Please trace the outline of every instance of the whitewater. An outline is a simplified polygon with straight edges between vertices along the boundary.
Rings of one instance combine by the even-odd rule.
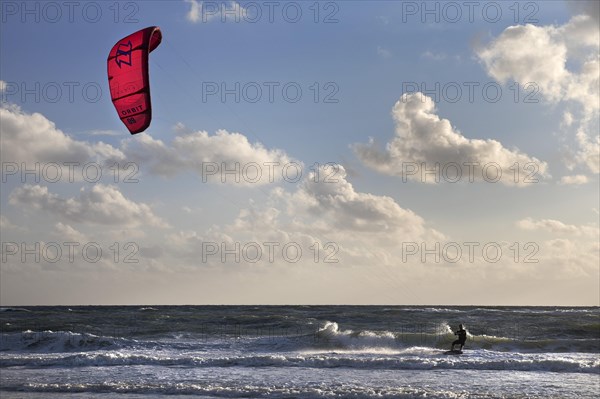
[[[317,306],[115,306],[111,307],[17,307],[0,309],[0,397],[5,398],[148,398],[168,396],[213,398],[594,398],[600,391],[600,308],[517,307]],[[444,355],[449,348],[459,323],[464,324],[469,334],[462,356]]]

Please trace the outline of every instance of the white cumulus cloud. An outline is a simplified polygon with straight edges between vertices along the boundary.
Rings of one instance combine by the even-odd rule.
[[[538,26],[529,24],[508,27],[496,38],[475,51],[489,75],[501,83],[505,83],[512,79],[522,84],[533,82],[539,87],[541,95],[554,104],[563,103],[570,107],[577,106],[580,111],[576,121],[574,119],[574,112],[568,111],[562,125],[571,126],[576,122],[578,152],[575,160],[597,174],[600,170],[600,144],[597,121],[600,108],[599,96],[600,62],[600,28],[598,22],[598,2],[594,5],[586,3],[574,8],[584,13],[573,16],[566,24]]]
[[[421,93],[404,93],[391,112],[395,122],[395,135],[384,150],[379,149],[372,140],[369,144],[354,144],[354,150],[358,157],[368,166],[380,172],[429,183],[436,182],[436,176],[428,176],[425,171],[437,168],[439,181],[455,181],[462,173],[461,181],[472,179],[476,181],[499,181],[508,185],[523,186],[547,175],[547,164],[516,149],[507,149],[498,141],[490,139],[485,140],[467,138],[451,124],[450,120],[438,117],[433,99]]]
[[[220,250],[207,258],[214,267],[226,262],[221,257],[221,246],[231,249],[238,243],[242,248],[249,243],[260,246],[264,256],[261,260],[263,265],[282,265],[291,263],[282,256],[282,248],[287,244],[299,245],[303,254],[301,265],[313,265],[316,245],[320,248],[321,263],[328,256],[344,267],[368,266],[374,263],[390,266],[397,264],[401,258],[400,250],[402,242],[421,242],[445,238],[443,234],[430,227],[423,218],[412,211],[402,207],[390,197],[357,191],[348,180],[344,167],[336,164],[336,171],[326,170],[323,166],[305,177],[295,190],[290,192],[278,187],[272,190],[267,201],[261,204],[252,203],[249,207],[241,210],[238,215],[230,224],[212,227],[204,232],[182,231],[167,235],[168,247],[174,249],[175,256],[193,261],[201,260],[205,246],[215,244]],[[275,256],[272,262],[266,259],[269,248],[265,243],[272,243]],[[228,262],[233,264],[233,256],[226,256]]]
[[[117,148],[102,142],[91,143],[74,139],[57,128],[55,124],[40,113],[26,113],[18,106],[11,104],[3,104],[0,108],[0,134],[2,138],[2,145],[0,149],[0,156],[3,162],[13,162],[18,164],[18,168],[34,169],[36,164],[40,164],[40,168],[51,163],[59,165],[65,173],[62,174],[65,179],[69,176],[68,169],[64,164],[75,163],[80,167],[89,162],[95,162],[102,166],[111,164],[115,162],[124,163],[125,155]]]
[[[228,183],[245,186],[273,183],[282,179],[286,170],[293,175],[292,171],[301,167],[300,163],[289,158],[284,151],[276,149],[267,149],[260,143],[252,143],[242,134],[219,129],[214,136],[205,131],[186,133],[181,132],[169,144],[145,134],[138,135],[124,144],[124,151],[127,155],[127,159],[144,165],[151,173],[163,176],[171,176],[188,171],[195,171],[202,177],[203,181]]]
[[[567,176],[563,176],[560,181],[560,184],[567,185],[580,185],[585,184],[590,180],[584,175],[569,175]]]
[[[50,192],[46,186],[26,184],[13,190],[9,196],[9,204],[20,207],[27,207],[56,215],[64,219],[79,223],[128,226],[147,225],[163,227],[167,226],[166,222],[154,214],[150,206],[144,203],[139,203],[126,198],[115,186],[97,184],[88,189],[82,188],[78,198],[63,198],[56,194]]]
[[[536,220],[532,218],[525,218],[517,222],[517,225],[520,229],[534,231],[532,230],[544,231],[556,234],[563,234],[582,236],[597,237],[600,231],[597,226],[581,225],[570,225],[554,219],[544,219]]]

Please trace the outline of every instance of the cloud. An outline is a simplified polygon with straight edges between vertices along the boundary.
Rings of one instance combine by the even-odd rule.
[[[204,1],[196,0],[184,0],[184,2],[190,4],[190,9],[186,15],[186,17],[191,23],[205,22],[209,22],[215,19],[220,18],[222,22],[231,21],[238,22],[247,15],[247,10],[236,1],[220,2],[208,2],[207,6]]]
[[[190,4],[190,9],[186,15],[186,18],[190,21],[194,23],[198,22],[200,19],[200,17],[202,9],[202,2],[195,0],[184,0],[184,2]]]
[[[446,59],[447,57],[448,56],[444,53],[432,53],[432,52],[428,50],[421,54],[421,57],[436,61],[442,61]]]
[[[117,162],[123,163],[125,156],[119,149],[103,142],[91,143],[75,140],[56,127],[54,123],[41,114],[37,113],[28,114],[15,105],[9,104],[3,104],[0,108],[0,134],[2,138],[2,145],[0,149],[0,156],[3,162],[14,162],[19,164],[26,163],[27,169],[32,169],[35,163],[47,164],[54,163],[61,165],[73,162],[82,165],[89,162],[97,162],[108,165]],[[67,178],[67,173],[63,174]]]
[[[166,223],[154,214],[150,207],[144,203],[138,203],[124,197],[117,187],[99,184],[93,186],[89,189],[82,188],[78,198],[62,198],[56,194],[50,193],[47,187],[26,184],[15,189],[9,196],[9,204],[20,207],[30,207],[36,210],[57,215],[63,219],[79,223],[86,223],[106,225],[130,226],[147,225],[161,227],[167,227]]]
[[[139,251],[141,256],[148,259],[156,259],[162,257],[164,251],[161,246],[157,245],[152,245],[154,246],[146,247],[140,247]]]
[[[69,179],[82,180],[84,173],[80,169],[88,163],[94,163],[96,168],[86,171],[92,173],[101,167],[104,176],[109,176],[115,163],[127,172],[132,172],[127,167],[133,162],[159,176],[172,176],[194,170],[209,182],[222,182],[245,186],[266,184],[281,181],[285,173],[301,167],[300,163],[291,159],[282,150],[265,148],[261,143],[252,143],[242,134],[219,130],[213,136],[204,131],[190,132],[180,123],[177,127],[177,135],[169,144],[145,134],[139,134],[122,140],[119,149],[103,142],[91,142],[77,140],[64,133],[42,114],[36,113],[29,114],[12,104],[3,104],[0,108],[0,133],[2,137],[0,156],[3,162],[14,162],[17,173],[22,167],[32,171],[38,165],[40,170],[49,165],[57,165],[58,171],[53,168],[48,174],[53,178],[59,172],[63,181]],[[92,135],[114,135],[109,131],[95,131]],[[70,169],[69,163],[77,163],[76,168]],[[238,173],[225,173],[238,168]],[[88,178],[94,179],[95,175]]]
[[[5,216],[4,215],[0,215],[0,229],[4,229],[2,230],[9,229],[13,229],[17,227]]]
[[[522,262],[519,267],[528,269],[532,275],[539,275],[540,271],[551,280],[569,280],[580,278],[598,280],[598,268],[600,249],[600,229],[597,224],[579,225],[567,224],[561,221],[553,219],[535,219],[529,217],[516,222],[517,227],[522,230],[531,232],[534,234],[520,254],[523,260],[528,259],[528,262]],[[550,239],[542,239],[543,233],[551,235]],[[516,269],[514,273],[520,273]]]
[[[90,241],[87,236],[71,226],[67,224],[61,222],[57,222],[55,226],[53,234],[57,237],[64,242],[69,242],[86,243]]]
[[[540,243],[538,255],[540,266],[543,267],[546,278],[560,281],[571,280],[575,278],[582,278],[592,281],[598,281],[598,268],[600,248],[597,237],[595,241],[587,240],[558,238],[547,240]]]
[[[452,181],[462,174],[461,182],[471,178],[475,181],[493,181],[497,179],[507,185],[523,186],[528,184],[531,172],[535,170],[537,177],[547,175],[547,164],[535,158],[522,153],[515,149],[509,150],[496,140],[469,139],[465,137],[446,119],[440,118],[436,113],[435,104],[431,98],[421,93],[404,93],[391,112],[395,122],[395,136],[386,146],[385,150],[378,149],[373,140],[366,144],[355,144],[353,148],[359,159],[368,166],[380,172],[430,183],[435,182],[436,176],[427,176],[426,171],[437,167],[437,176],[443,176],[439,179]],[[516,175],[515,162],[519,165],[517,180]],[[528,170],[527,164],[533,169]]]
[[[581,1],[566,2],[567,6],[572,10],[574,15],[584,14],[589,16],[598,22],[600,18],[600,2],[593,0],[579,0]]]
[[[287,202],[288,212],[293,215],[298,214],[310,215],[316,218],[315,227],[325,222],[327,231],[346,231],[355,233],[380,234],[398,237],[422,237],[425,232],[424,220],[413,212],[402,208],[390,197],[358,192],[354,188],[352,184],[346,180],[347,175],[343,165],[320,166],[318,176],[314,170],[302,183],[297,191],[290,196]]]
[[[388,16],[377,16],[376,18],[384,25],[388,25],[390,21]]]
[[[506,83],[510,78],[522,83],[534,82],[539,85],[541,93],[550,100],[556,102],[569,100],[578,102],[591,110],[598,110],[598,42],[599,28],[592,17],[585,15],[577,15],[563,26],[537,26],[528,24],[508,27],[491,43],[477,50],[476,53],[489,75],[501,83]],[[579,70],[567,69],[567,61],[578,61]]]
[[[576,106],[582,111],[575,122],[573,112],[567,111],[562,127],[574,125],[577,131],[577,143],[580,148],[576,158],[577,162],[585,166],[594,173],[598,173],[600,169],[599,162],[600,143],[597,126],[597,122],[600,106],[598,99],[600,95],[599,85],[600,67],[600,31],[596,4],[587,3],[572,8],[585,13],[573,16],[565,25],[556,25],[537,26],[528,24],[508,27],[496,38],[486,45],[476,49],[477,56],[489,75],[501,83],[505,83],[512,79],[523,84],[534,82],[539,88],[542,95],[553,104],[564,103],[568,106]]]
[[[449,60],[455,61],[456,62],[460,62],[461,60],[461,56],[459,55],[449,55],[443,52],[433,52],[428,50],[422,53],[421,53],[420,57],[426,59],[438,62]]]
[[[552,219],[547,219],[535,220],[531,218],[525,218],[517,222],[517,226],[522,230],[539,231],[544,231],[555,234],[562,235],[566,234],[570,235],[596,237],[600,234],[600,229],[596,226],[590,226],[584,225],[580,226],[574,225],[568,225],[560,221]]]
[[[498,81],[504,83],[513,78],[523,84],[530,82],[535,82],[540,86],[542,93],[553,100],[560,100],[566,93],[564,83],[569,74],[565,67],[565,63],[567,50],[564,42],[555,40],[553,36],[554,28],[534,25],[510,26],[502,34],[487,47],[479,49],[477,55],[484,65],[489,75]],[[523,44],[527,42],[527,47]]]
[[[86,133],[90,135],[91,136],[122,136],[123,134],[122,132],[115,130],[110,130],[106,129],[104,130],[93,130]]]
[[[563,176],[560,181],[560,184],[565,185],[580,185],[588,183],[589,179],[584,175],[569,175],[567,176]]]
[[[590,137],[584,131],[580,130],[576,135],[576,139],[579,145],[579,150],[576,155],[576,158],[579,163],[584,164],[592,173],[600,173],[600,135],[598,135],[594,138]]]
[[[391,198],[358,191],[346,179],[346,173],[342,165],[337,165],[334,173],[323,166],[305,177],[293,192],[289,192],[280,187],[274,188],[270,193],[268,199],[260,204],[251,203],[249,207],[242,209],[232,223],[222,226],[214,226],[204,232],[182,231],[168,235],[167,247],[174,251],[174,256],[195,262],[202,257],[203,245],[216,242],[219,247],[218,254],[209,258],[209,265],[216,266],[222,263],[220,245],[230,249],[237,243],[242,247],[248,243],[257,243],[265,255],[270,249],[263,243],[276,243],[275,258],[270,263],[264,258],[256,266],[289,264],[282,252],[282,248],[289,243],[297,244],[302,249],[304,266],[314,265],[315,245],[320,248],[319,255],[322,263],[324,257],[334,254],[339,264],[349,267],[368,266],[375,262],[382,265],[392,266],[400,259],[400,243],[404,241],[418,242],[442,239],[444,235],[428,226],[424,219],[412,211],[404,208]],[[233,263],[233,259],[230,255],[226,260]],[[329,249],[325,250],[329,242]]]
[[[380,46],[377,46],[377,54],[382,58],[386,59],[391,57],[392,55],[391,51],[390,51],[387,49]]]
[[[162,176],[172,176],[192,170],[202,176],[203,181],[228,183],[246,186],[267,184],[282,180],[286,173],[301,167],[300,163],[289,158],[285,152],[277,149],[269,150],[260,143],[250,143],[247,137],[239,133],[231,133],[224,130],[218,130],[215,135],[211,135],[204,131],[184,133],[181,128],[177,137],[169,144],[145,134],[141,134],[125,142],[123,148],[128,160],[143,164],[151,173]]]

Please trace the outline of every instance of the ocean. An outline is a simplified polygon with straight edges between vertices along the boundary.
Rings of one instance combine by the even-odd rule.
[[[208,398],[572,398],[595,398],[600,392],[600,307],[315,306],[43,306],[0,308],[0,398],[161,398],[166,396]],[[469,331],[463,355],[446,355],[459,323]]]

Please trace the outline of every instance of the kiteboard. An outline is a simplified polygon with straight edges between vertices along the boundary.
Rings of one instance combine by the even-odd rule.
[[[444,352],[445,355],[458,355],[463,354],[462,350],[452,350]]]

